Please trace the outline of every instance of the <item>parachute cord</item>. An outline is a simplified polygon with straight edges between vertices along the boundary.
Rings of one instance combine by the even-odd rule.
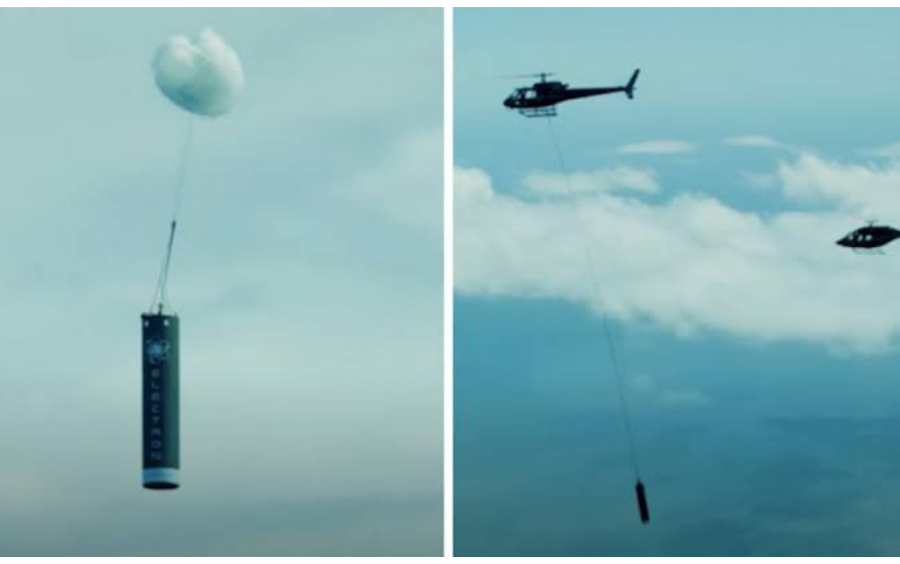
[[[193,142],[193,120],[188,117],[188,125],[187,132],[182,152],[176,185],[174,190],[173,199],[173,221],[176,221],[180,212],[182,200],[183,188],[185,184],[187,173],[187,169]]]
[[[629,448],[631,464],[637,481],[641,482],[635,439],[630,411],[624,387],[624,380],[614,339],[610,326],[609,317],[604,309],[601,315],[606,340],[621,408],[622,416]],[[550,135],[564,179],[568,195],[574,195],[569,174],[561,147],[552,122],[552,117],[547,117],[547,122]],[[594,259],[589,245],[585,242],[585,252],[595,297],[598,303],[602,304],[601,292]]]
[[[157,310],[161,315],[168,305],[167,285],[178,220],[182,201],[182,195],[185,183],[193,136],[193,121],[189,119],[187,133],[180,157],[180,162],[173,194],[172,214],[170,222],[169,236],[163,261],[161,266],[156,288],[150,306],[149,311]]]

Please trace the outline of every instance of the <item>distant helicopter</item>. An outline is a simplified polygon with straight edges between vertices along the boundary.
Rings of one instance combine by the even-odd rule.
[[[634,97],[635,84],[641,69],[636,69],[625,86],[586,88],[569,88],[568,84],[557,81],[546,81],[547,77],[554,73],[539,73],[531,75],[518,75],[522,76],[535,76],[540,78],[540,82],[535,83],[530,87],[524,87],[516,88],[513,93],[504,100],[503,105],[511,109],[516,109],[521,114],[527,117],[551,117],[557,115],[556,104],[573,99],[624,92],[630,100]]]
[[[883,246],[900,237],[900,231],[892,227],[885,225],[876,225],[871,221],[869,224],[853,231],[836,242],[836,244],[845,247],[851,248],[855,250],[872,250]]]

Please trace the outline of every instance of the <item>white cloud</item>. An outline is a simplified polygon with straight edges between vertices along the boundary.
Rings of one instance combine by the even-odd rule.
[[[575,171],[565,175],[557,173],[538,171],[527,174],[523,180],[524,185],[533,195],[548,196],[554,196],[576,194],[590,194],[623,190],[628,190],[646,193],[655,193],[660,189],[652,170],[625,166],[587,171]]]
[[[778,184],[777,179],[774,174],[768,173],[746,172],[739,173],[742,181],[749,186],[755,189],[762,190],[770,190],[776,188]]]
[[[809,153],[804,153],[791,163],[783,162],[778,165],[776,172],[777,181],[786,197],[802,202],[809,202],[829,205],[853,215],[857,218],[888,220],[900,218],[900,162],[855,164],[830,161]]]
[[[873,148],[863,151],[865,155],[878,158],[895,159],[900,159],[900,142],[897,142]]]
[[[780,142],[768,136],[756,135],[746,135],[742,136],[727,137],[724,141],[725,144],[734,146],[777,149],[792,150],[791,146]]]
[[[455,201],[459,204],[465,205],[481,201],[490,200],[493,196],[493,191],[490,177],[485,171],[475,168],[464,168],[458,167],[455,169],[454,179]]]
[[[619,319],[643,318],[680,334],[709,329],[766,341],[800,340],[868,352],[886,348],[900,329],[900,306],[896,299],[896,280],[900,279],[900,263],[851,253],[833,244],[855,221],[843,211],[785,212],[768,218],[731,208],[716,199],[699,194],[681,194],[657,205],[602,192],[589,198],[528,201],[491,189],[486,173],[459,169],[456,180],[456,288],[468,294],[558,298],[583,303],[596,312],[604,311]],[[584,248],[591,248],[602,290],[598,298],[590,287]],[[810,161],[802,159],[780,172],[797,185]],[[870,176],[862,174],[850,180],[866,182]]]
[[[675,140],[655,140],[624,145],[618,148],[619,154],[648,154],[652,155],[669,154],[681,154],[694,152],[696,148],[693,144],[685,141]]]

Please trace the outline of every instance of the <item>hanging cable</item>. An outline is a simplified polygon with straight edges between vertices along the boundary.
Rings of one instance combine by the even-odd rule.
[[[640,474],[630,411],[624,388],[624,379],[614,338],[610,327],[610,323],[607,313],[603,312],[601,318],[612,368],[621,408],[626,435],[629,446],[630,458],[636,479],[640,482]],[[600,291],[593,256],[590,249],[586,249],[586,253],[596,299],[600,302]]]
[[[155,310],[162,314],[168,305],[167,285],[178,220],[182,201],[182,196],[187,174],[187,169],[192,145],[193,131],[193,121],[188,119],[188,127],[185,141],[183,145],[175,184],[173,192],[172,213],[168,240],[164,257],[160,270],[155,291],[152,298],[149,310],[151,313]]]
[[[635,488],[637,497],[640,517],[643,523],[649,523],[649,512],[646,496],[646,489],[641,480],[635,439],[630,411],[624,386],[624,378],[617,349],[608,314],[604,309],[601,316],[606,341],[617,391],[630,454],[630,459],[636,482]],[[551,140],[556,153],[560,170],[563,176],[567,192],[571,197],[575,195],[562,149],[553,126],[553,117],[546,117]],[[585,242],[585,252],[589,274],[591,279],[595,298],[599,304],[603,304],[595,263],[590,245]]]

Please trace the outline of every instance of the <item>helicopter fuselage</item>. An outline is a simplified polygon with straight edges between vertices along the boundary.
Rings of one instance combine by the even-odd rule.
[[[900,238],[900,230],[887,226],[882,226],[871,225],[857,229],[836,242],[837,245],[855,249],[874,249],[886,245],[896,239]]]
[[[561,88],[546,88],[547,84],[539,83],[530,88],[519,89],[507,98],[504,102],[505,106],[512,109],[527,108],[535,108],[551,106],[570,100],[594,96],[617,93],[626,91],[626,87],[569,88],[563,84]]]

